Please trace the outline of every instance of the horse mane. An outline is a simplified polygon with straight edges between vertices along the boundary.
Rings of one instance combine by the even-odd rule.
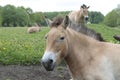
[[[113,37],[118,41],[120,41],[120,35],[114,35]]]
[[[87,27],[86,25],[78,23],[71,22],[70,26],[68,26],[76,31],[91,37],[97,40],[101,41],[105,41],[101,35],[102,34],[98,33],[94,30]]]
[[[80,8],[86,8],[88,7],[84,4],[80,6],[82,7]]]
[[[57,27],[62,23],[64,18],[60,16],[58,16],[54,18],[52,23],[51,24],[52,27]]]
[[[87,7],[84,3],[81,7],[82,8],[86,8]]]

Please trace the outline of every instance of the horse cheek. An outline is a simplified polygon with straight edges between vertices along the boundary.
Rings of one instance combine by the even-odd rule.
[[[67,46],[64,44],[63,46],[62,44],[61,55],[60,57],[63,58],[65,57],[67,53],[66,54],[67,50]]]

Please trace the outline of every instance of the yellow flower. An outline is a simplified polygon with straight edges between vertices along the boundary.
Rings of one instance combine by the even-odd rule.
[[[3,48],[3,50],[6,50],[6,48]]]

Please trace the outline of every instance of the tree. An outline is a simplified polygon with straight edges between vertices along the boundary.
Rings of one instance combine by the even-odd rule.
[[[89,11],[89,21],[92,23],[96,23],[97,24],[103,21],[104,19],[104,15],[103,14],[99,12],[95,12],[91,11],[90,13]]]
[[[20,26],[25,26],[29,24],[30,20],[29,14],[28,14],[24,8],[20,7],[18,7],[17,10],[15,17],[16,17],[16,23]]]
[[[2,17],[2,7],[0,5],[0,26],[2,26],[2,20],[3,22]]]
[[[28,26],[32,26],[32,25],[34,22],[34,18],[33,14],[34,14],[32,9],[30,8],[26,8],[26,11],[29,16],[30,20],[28,24]]]
[[[45,25],[45,21],[44,16],[42,12],[37,12],[33,14],[34,20],[34,22],[38,24]]]
[[[117,24],[118,16],[119,16],[116,10],[112,10],[111,12],[107,14],[104,20],[104,22],[107,26],[114,27],[119,26]]]
[[[5,26],[15,26],[13,27],[20,26],[24,26],[29,25],[27,24],[31,21],[30,20],[29,16],[25,8],[23,7],[17,7],[17,8],[12,5],[7,5],[3,8],[2,15],[3,20],[2,25]]]
[[[5,26],[11,26],[11,22],[13,22],[15,13],[16,13],[16,8],[14,6],[10,5],[7,5],[3,8],[2,15],[3,20],[2,25]]]
[[[116,11],[118,15],[117,21],[117,25],[120,26],[120,3],[116,9]]]

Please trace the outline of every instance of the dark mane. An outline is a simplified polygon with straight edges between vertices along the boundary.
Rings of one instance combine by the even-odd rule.
[[[58,16],[54,18],[52,24],[51,25],[52,27],[56,27],[60,25],[62,22],[64,18],[60,16]]]
[[[81,7],[87,7],[84,3]]]
[[[71,22],[71,25],[69,27],[76,31],[91,37],[99,41],[105,41],[101,35],[102,34],[98,33],[94,30],[87,27],[86,25],[77,23]]]

